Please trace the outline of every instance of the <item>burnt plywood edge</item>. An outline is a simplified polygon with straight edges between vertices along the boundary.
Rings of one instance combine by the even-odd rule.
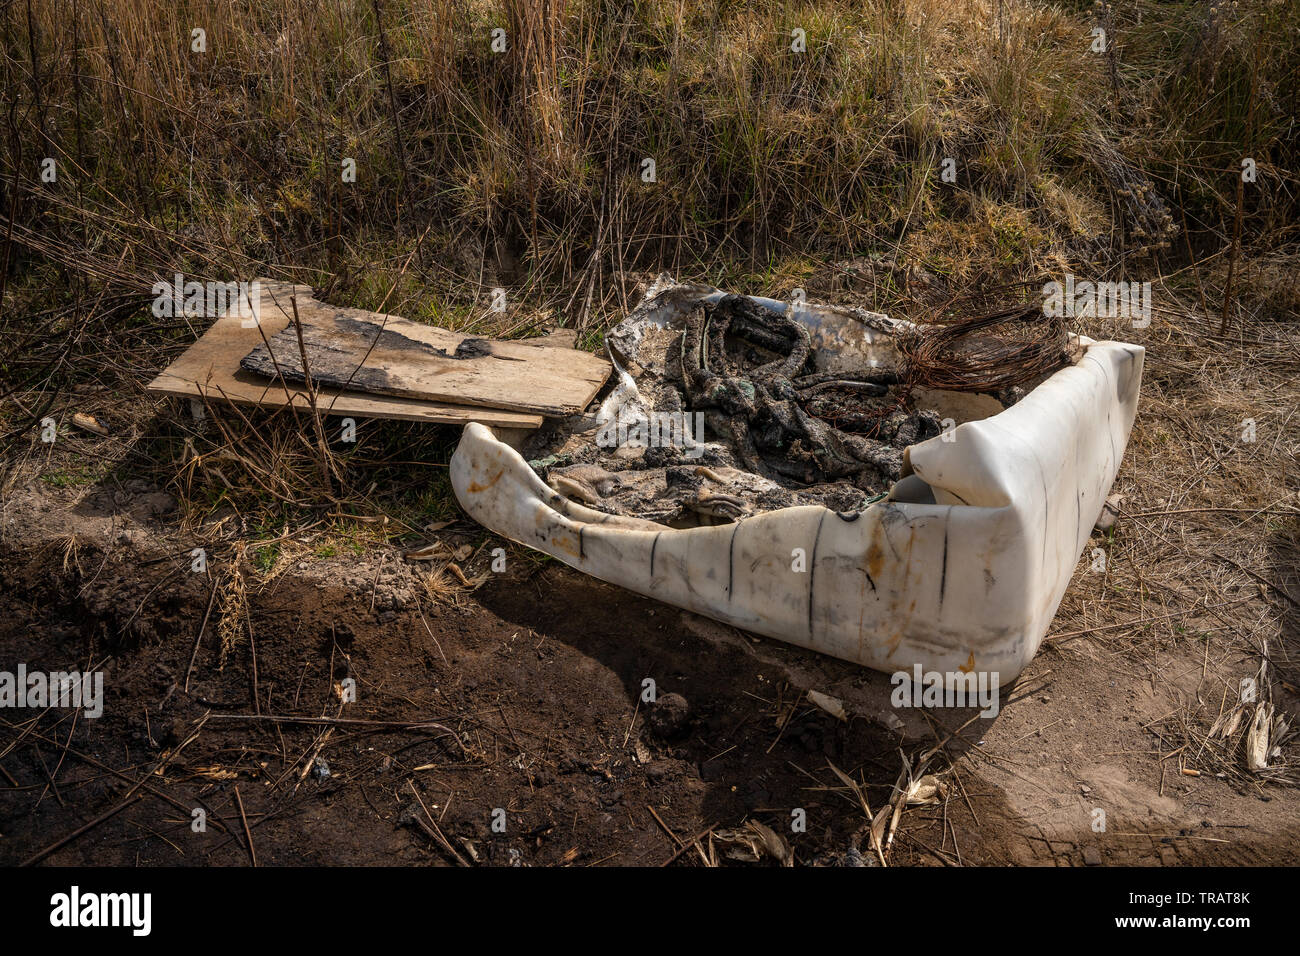
[[[239,317],[225,316],[217,319],[192,347],[150,382],[147,388],[156,393],[257,406],[282,407],[290,402],[304,409],[311,407],[305,387],[270,382],[238,367],[240,358],[258,344],[287,327],[292,313],[291,298],[296,297],[300,303],[312,296],[310,287],[260,278],[262,290],[260,328],[243,328]],[[543,423],[542,415],[444,402],[318,388],[318,405],[326,414],[459,425],[475,421],[495,428],[536,429]]]
[[[298,295],[296,305],[302,331],[289,324],[255,345],[241,361],[242,369],[267,378],[305,384],[308,374],[314,384],[382,395],[435,400],[554,416],[571,415],[583,411],[611,373],[610,363],[595,355],[562,347],[542,347],[574,341],[565,330],[532,342],[501,341],[466,335],[388,315],[326,305]]]

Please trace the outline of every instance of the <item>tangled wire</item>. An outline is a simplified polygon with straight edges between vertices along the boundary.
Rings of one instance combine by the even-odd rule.
[[[922,386],[942,390],[998,394],[1045,377],[1070,362],[1069,334],[1062,319],[1045,317],[1040,306],[1029,303],[986,313],[946,325],[921,327],[916,331],[900,335],[897,346],[905,359],[907,388]]]

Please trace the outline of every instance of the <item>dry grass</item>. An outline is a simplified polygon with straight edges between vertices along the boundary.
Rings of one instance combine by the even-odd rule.
[[[224,277],[267,262],[364,301],[378,290],[367,274],[384,267],[382,242],[439,224],[419,264],[440,289],[472,301],[482,283],[548,277],[566,288],[597,275],[597,298],[612,290],[608,275],[646,262],[694,272],[740,257],[758,266],[784,251],[846,254],[981,213],[982,204],[1078,206],[1099,198],[1109,207],[1094,242],[1125,228],[1123,189],[1151,174],[1164,194],[1178,192],[1197,232],[1222,229],[1234,204],[1230,171],[1246,153],[1260,161],[1264,183],[1247,225],[1276,230],[1294,209],[1294,173],[1269,162],[1282,158],[1296,62],[1294,9],[1263,2],[1205,8],[1146,3],[1104,17],[1113,47],[1105,57],[1087,49],[1095,13],[989,0],[684,5],[658,0],[615,12],[593,1],[430,2],[205,0],[159,9],[141,0],[113,0],[87,8],[38,0],[5,8],[5,107],[17,120],[3,139],[16,238],[78,268],[140,276],[168,275],[177,268]],[[1072,237],[1049,217],[1043,223],[1043,249]],[[651,189],[638,176],[642,157],[656,158],[658,181]],[[59,162],[59,182],[39,182],[39,157]],[[957,183],[939,181],[944,157],[959,161]],[[357,183],[340,180],[342,158],[357,160]],[[807,52],[790,52],[793,27],[806,31]],[[506,29],[507,52],[491,51],[492,29]],[[206,53],[190,50],[194,28],[206,30]]]
[[[1114,492],[1125,495],[1119,527],[1112,536],[1096,536],[1088,545],[1047,643],[1068,655],[1084,654],[1106,671],[1147,675],[1151,687],[1175,702],[1169,714],[1148,728],[1174,771],[1223,775],[1241,785],[1300,781],[1293,764],[1250,773],[1245,762],[1245,740],[1254,714],[1271,705],[1293,717],[1300,709],[1300,445],[1299,341],[1295,324],[1251,319],[1251,333],[1223,339],[1214,334],[1214,318],[1195,309],[1195,289],[1184,286],[1157,297],[1158,316],[1147,331],[1098,322],[1089,334],[1135,341],[1148,349],[1140,410]],[[1174,650],[1196,665],[1172,672],[1163,664]],[[1243,700],[1242,679],[1256,681],[1256,700]],[[1093,571],[1093,548],[1104,551],[1104,571]]]
[[[27,441],[36,421],[64,415],[98,389],[130,396],[197,333],[186,319],[156,320],[142,308],[157,277],[246,278],[262,273],[312,284],[326,301],[387,310],[450,327],[517,335],[554,322],[582,327],[595,347],[603,321],[636,297],[637,269],[703,276],[740,291],[787,292],[818,262],[857,255],[889,262],[872,286],[873,307],[905,312],[913,306],[912,275],[932,276],[953,295],[1072,270],[1101,279],[1185,269],[1188,253],[1209,264],[1195,271],[1203,303],[1238,321],[1236,297],[1294,311],[1298,296],[1287,243],[1296,208],[1295,115],[1300,24],[1294,4],[1137,3],[1120,9],[988,0],[894,0],[685,4],[656,0],[616,9],[595,0],[278,0],[199,0],[163,8],[137,0],[78,5],[36,0],[1,10],[0,226],[5,237],[0,276],[0,426],[6,447]],[[218,435],[146,449],[182,472],[188,498],[245,488],[274,503],[336,509],[360,495],[352,468],[298,420],[237,414],[217,423]],[[1241,156],[1255,158],[1260,178],[1239,203],[1235,187]],[[509,312],[489,318],[483,305],[495,285],[509,289]],[[1108,30],[1108,53],[1090,52],[1092,25]],[[656,160],[656,183],[641,180],[643,158]],[[342,181],[342,159],[357,161],[356,182]],[[44,158],[56,161],[57,181],[41,180]],[[505,29],[506,52],[490,48],[495,28]],[[791,51],[793,29],[805,31],[806,51]],[[954,183],[942,179],[945,158],[956,159]],[[205,52],[192,50],[193,29],[204,29]]]

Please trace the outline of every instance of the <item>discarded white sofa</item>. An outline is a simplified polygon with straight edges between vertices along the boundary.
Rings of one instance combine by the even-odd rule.
[[[520,454],[479,423],[466,426],[449,468],[456,496],[468,514],[489,529],[607,582],[743,629],[886,672],[990,673],[1005,685],[1017,676],[1040,646],[1116,475],[1136,413],[1145,349],[1129,344],[1078,338],[1083,357],[1049,376],[1017,403],[987,418],[964,422],[948,433],[908,447],[901,477],[885,498],[857,513],[841,514],[819,506],[792,507],[756,514],[731,524],[681,529],[597,511],[566,499],[542,482]],[[817,342],[870,361],[887,336],[850,319],[837,309],[799,304]],[[637,313],[669,323],[702,296],[650,297]],[[790,303],[756,299],[774,310],[789,310]]]

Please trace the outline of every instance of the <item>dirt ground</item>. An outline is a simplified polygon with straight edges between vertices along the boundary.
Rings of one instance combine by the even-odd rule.
[[[1300,855],[1298,749],[1287,730],[1262,775],[1247,771],[1243,749],[1252,708],[1227,736],[1210,731],[1236,705],[1241,678],[1254,678],[1280,714],[1296,714],[1300,681],[1300,542],[1295,328],[1278,323],[1250,342],[1221,340],[1160,322],[1123,336],[1149,347],[1140,413],[1115,491],[1126,495],[1117,531],[1090,541],[1044,647],[989,720],[945,710],[889,717],[888,678],[736,632],[508,548],[505,571],[491,571],[491,550],[504,544],[462,517],[425,536],[471,552],[457,563],[471,585],[427,562],[407,563],[394,545],[332,555],[304,546],[232,583],[208,529],[188,527],[169,489],[133,476],[126,439],[75,433],[52,448],[35,444],[5,494],[0,515],[0,667],[103,670],[105,713],[93,720],[70,710],[0,711],[0,861],[84,864],[742,865],[744,844],[724,839],[757,820],[785,842],[757,853],[759,865],[776,865],[788,848],[796,865],[878,865],[862,800],[875,815],[890,801],[904,763],[944,742],[929,768],[944,784],[936,802],[906,807],[884,856],[889,865],[1289,864]],[[164,401],[140,405],[129,431],[139,437],[180,406]],[[127,411],[105,394],[85,398],[124,434]],[[809,688],[848,701],[847,721],[809,703]],[[85,484],[60,479],[116,457],[121,465]],[[207,572],[190,570],[194,546],[214,548]],[[645,679],[656,682],[658,702],[642,702]],[[1254,441],[1243,440],[1243,420],[1255,420]],[[356,702],[340,701],[352,678]],[[800,808],[807,828],[791,830]]]

